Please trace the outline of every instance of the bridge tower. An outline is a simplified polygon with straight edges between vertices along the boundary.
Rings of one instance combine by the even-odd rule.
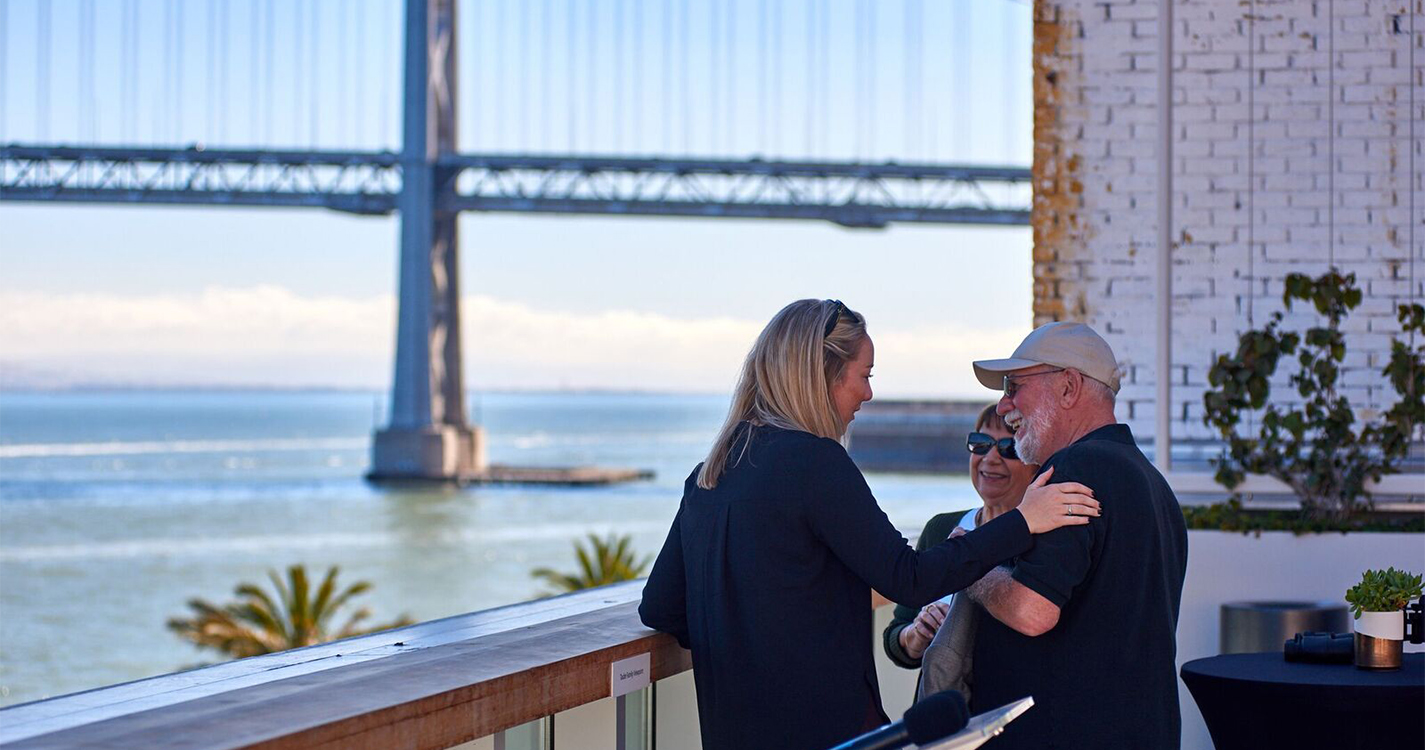
[[[457,36],[456,0],[407,0],[405,25],[402,190],[397,202],[400,213],[399,304],[394,375],[389,424],[374,434],[370,479],[453,479],[485,469],[484,433],[466,419],[460,340],[457,212],[448,207],[458,169],[440,165],[440,158],[456,153]]]

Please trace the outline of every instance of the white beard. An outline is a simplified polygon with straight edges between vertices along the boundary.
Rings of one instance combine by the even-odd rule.
[[[1031,464],[1042,465],[1049,455],[1042,455],[1045,447],[1043,443],[1047,436],[1052,430],[1052,420],[1049,415],[1041,411],[1028,416],[1016,409],[1005,416],[1005,421],[1014,427],[1015,450],[1021,461]]]

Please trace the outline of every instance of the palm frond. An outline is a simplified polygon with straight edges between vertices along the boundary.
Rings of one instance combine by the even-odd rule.
[[[308,583],[304,565],[292,565],[288,569],[293,605],[290,611],[294,638],[305,645],[314,634],[314,630],[308,593]]]
[[[260,629],[276,633],[285,639],[291,637],[292,629],[285,617],[286,612],[285,605],[279,606],[263,589],[251,584],[241,584],[234,590],[237,595],[245,598],[242,617]]]
[[[341,608],[352,598],[368,591],[372,586],[368,581],[360,581],[349,586],[335,597],[328,606],[331,611],[335,611]]]
[[[328,634],[326,623],[354,597],[371,589],[370,582],[359,581],[338,592],[338,567],[331,566],[314,593],[304,565],[294,565],[288,568],[285,582],[274,569],[267,572],[275,595],[252,583],[240,583],[234,590],[237,600],[220,606],[198,597],[186,602],[192,616],[168,618],[166,625],[171,632],[201,648],[215,650],[236,658],[268,653],[411,624],[412,620],[404,615],[392,622],[363,629],[358,626],[372,613],[364,607],[351,614],[336,635]]]
[[[574,591],[637,578],[650,563],[651,557],[638,562],[631,548],[632,542],[630,537],[611,534],[603,539],[590,532],[587,536],[588,547],[577,539],[574,543],[577,570],[572,574],[563,573],[547,568],[540,568],[532,571],[531,576],[548,582],[560,591]]]
[[[336,584],[336,580],[339,570],[339,566],[332,565],[328,570],[318,590],[313,606],[313,616],[318,628],[324,628],[327,621],[335,608],[331,606]]]

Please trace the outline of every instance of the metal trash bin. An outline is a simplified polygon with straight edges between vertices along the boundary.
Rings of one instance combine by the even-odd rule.
[[[1281,652],[1284,643],[1300,632],[1351,632],[1351,623],[1348,610],[1344,603],[1332,601],[1242,601],[1222,604],[1220,611],[1220,654]]]

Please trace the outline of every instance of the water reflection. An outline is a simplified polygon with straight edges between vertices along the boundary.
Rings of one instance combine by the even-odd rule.
[[[165,618],[182,613],[190,596],[225,602],[240,581],[263,582],[268,570],[302,562],[312,571],[340,564],[344,581],[369,580],[376,586],[364,601],[381,621],[404,613],[429,619],[526,600],[543,590],[529,572],[537,566],[573,570],[572,541],[589,533],[629,533],[640,557],[657,551],[678,503],[683,480],[705,451],[727,407],[722,398],[556,394],[486,395],[481,403],[493,461],[523,465],[591,463],[654,469],[655,481],[596,488],[497,487],[376,489],[362,481],[370,428],[369,394],[112,394],[0,394],[0,703],[10,704],[171,671],[206,658],[164,630]],[[874,476],[868,480],[893,522],[915,529],[934,513],[975,503],[968,479]]]

